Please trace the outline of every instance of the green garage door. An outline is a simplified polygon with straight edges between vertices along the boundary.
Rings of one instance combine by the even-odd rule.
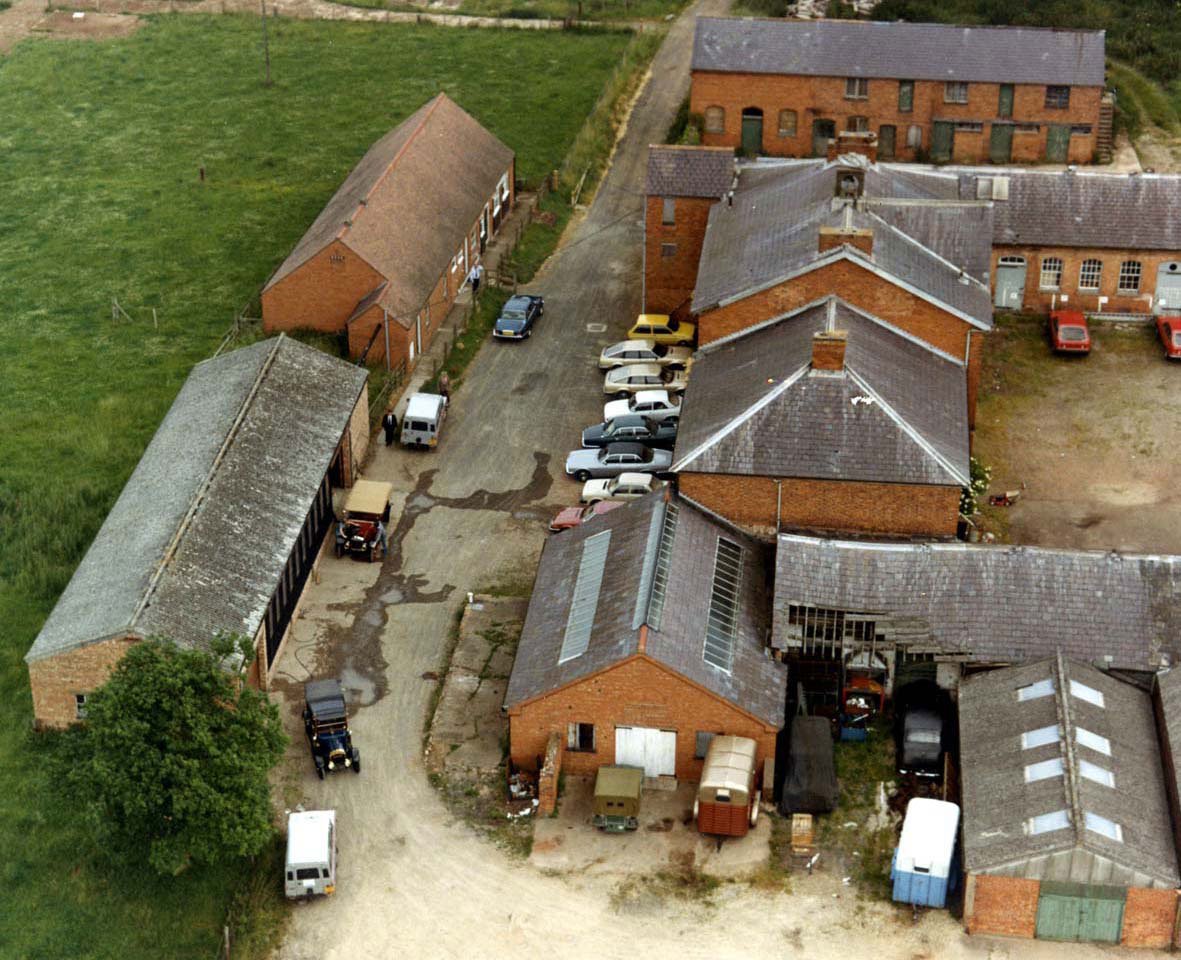
[[[1124,888],[1042,881],[1040,891],[1035,935],[1042,939],[1119,943],[1120,938],[1126,892]]]

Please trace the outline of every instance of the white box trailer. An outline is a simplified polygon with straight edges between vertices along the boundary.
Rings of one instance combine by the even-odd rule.
[[[336,880],[337,854],[334,810],[293,812],[289,814],[285,874],[285,895],[291,899],[318,895],[330,895],[334,893]]]

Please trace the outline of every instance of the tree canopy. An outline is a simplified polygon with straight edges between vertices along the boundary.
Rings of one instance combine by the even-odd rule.
[[[115,857],[145,861],[160,873],[177,873],[193,863],[207,863],[258,853],[273,834],[268,775],[287,745],[276,706],[262,693],[244,684],[243,675],[252,653],[248,638],[225,635],[214,638],[209,651],[182,649],[166,639],[149,639],[130,648],[105,684],[86,700],[86,720],[71,731],[60,777],[85,814],[101,847]]]

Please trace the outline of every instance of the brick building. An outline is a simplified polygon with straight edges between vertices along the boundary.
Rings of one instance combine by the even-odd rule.
[[[362,158],[290,254],[265,285],[262,295],[263,326],[269,332],[303,328],[347,335],[351,356],[392,367],[412,367],[446,316],[471,266],[475,264],[514,202],[514,153],[442,92],[379,141]]]
[[[1066,940],[1091,940],[1154,948],[1170,947],[1178,924],[1178,870],[1172,822],[1150,694],[1094,667],[1059,655],[1051,659],[973,676],[962,682],[959,693],[965,885],[964,922],[968,932]]]
[[[956,534],[961,488],[969,483],[966,369],[963,363],[832,296],[775,320],[708,343],[698,353],[683,405],[673,463],[680,494],[763,537],[788,529],[951,538]]]
[[[750,156],[761,154],[790,157],[825,156],[828,141],[845,131],[876,134],[881,160],[981,163],[1035,162],[1084,163],[1110,158],[1112,103],[1105,95],[1105,35],[1098,31],[830,20],[800,21],[700,17],[697,21],[692,63],[690,110],[703,118],[703,144],[736,148]]]
[[[643,300],[646,312],[674,315],[686,312],[691,301],[710,208],[733,186],[736,176],[734,151],[730,148],[708,148],[652,145],[649,150],[646,184],[645,242],[643,254],[645,263]]]
[[[35,721],[39,726],[62,727],[84,715],[86,695],[101,685],[130,645],[150,636],[164,636],[184,646],[202,646],[220,630],[254,637],[257,652],[249,680],[265,687],[332,516],[332,489],[351,484],[367,447],[369,426],[365,371],[281,335],[201,363],[194,368],[25,658],[29,669]]]
[[[988,285],[992,209],[987,202],[961,199],[957,176],[883,166],[858,155],[846,155],[835,161],[790,161],[742,166],[735,188],[710,211],[692,302],[701,346],[782,316],[835,294],[851,306],[965,366],[969,426],[973,425],[984,333],[992,328],[992,308]]]
[[[765,546],[661,491],[549,539],[543,551],[504,704],[509,719],[511,759],[518,767],[541,769],[551,740],[549,780],[557,776],[556,765],[572,775],[592,775],[602,763],[643,766],[648,776],[697,780],[710,736],[722,733],[751,737],[758,743],[758,764],[774,757],[776,733],[784,723],[786,685],[784,666],[769,657],[764,643],[768,611]]]

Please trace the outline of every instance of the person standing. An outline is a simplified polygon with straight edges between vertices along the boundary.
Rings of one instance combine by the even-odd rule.
[[[397,420],[392,410],[388,410],[382,418],[382,425],[384,430],[386,447],[392,445],[395,438],[397,426]]]
[[[443,397],[446,404],[449,404],[450,392],[450,380],[448,372],[444,371],[439,375],[438,386],[439,394]]]
[[[472,268],[468,276],[468,280],[471,287],[473,300],[477,297],[481,283],[483,274],[483,268],[481,264],[477,263]]]

